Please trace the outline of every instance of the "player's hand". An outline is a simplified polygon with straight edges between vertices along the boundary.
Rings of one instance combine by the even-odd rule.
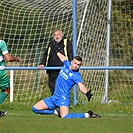
[[[20,62],[20,58],[19,57],[15,57],[18,59],[15,61]]]
[[[89,102],[93,94],[91,94],[91,90],[90,90],[88,91],[87,91],[86,95],[88,99],[88,103]]]

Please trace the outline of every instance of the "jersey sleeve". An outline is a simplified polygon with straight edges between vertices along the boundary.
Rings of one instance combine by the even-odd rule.
[[[66,67],[69,68],[70,64],[71,64],[70,61],[66,60],[63,61],[65,62],[63,62]]]
[[[0,43],[0,48],[2,52],[3,56],[4,55],[8,53],[8,51],[5,41],[1,40]]]
[[[75,74],[74,75],[74,81],[77,85],[80,81],[82,84],[82,79],[80,73],[79,72]]]

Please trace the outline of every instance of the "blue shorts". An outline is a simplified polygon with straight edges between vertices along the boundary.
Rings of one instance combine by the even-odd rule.
[[[70,98],[68,97],[62,96],[60,97],[52,96],[44,99],[43,100],[48,107],[50,109],[59,108],[61,106],[65,106],[69,107],[70,105]]]

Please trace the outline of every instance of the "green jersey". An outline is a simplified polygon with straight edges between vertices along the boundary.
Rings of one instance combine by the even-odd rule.
[[[3,90],[9,87],[10,86],[10,82],[8,77],[5,71],[4,69],[3,71],[5,64],[4,55],[8,53],[7,47],[5,41],[1,40],[0,41],[0,89]]]
[[[4,58],[4,54],[8,53],[7,47],[5,41],[1,40],[0,41],[0,68],[2,69],[4,67],[5,63]]]

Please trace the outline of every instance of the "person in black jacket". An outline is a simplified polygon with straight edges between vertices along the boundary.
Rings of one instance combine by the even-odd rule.
[[[71,61],[73,58],[73,48],[72,44],[64,35],[61,30],[55,30],[53,33],[53,39],[49,42],[48,46],[45,51],[41,62],[38,67],[39,71],[40,70],[45,66],[52,67],[59,67],[63,66],[63,64],[57,55],[55,51],[59,51],[60,52],[65,56],[66,56],[69,61]],[[53,70],[46,70],[46,71],[48,75],[48,85],[50,89],[51,95],[53,95],[55,86],[56,80],[60,71],[61,70],[55,70],[51,69]]]

